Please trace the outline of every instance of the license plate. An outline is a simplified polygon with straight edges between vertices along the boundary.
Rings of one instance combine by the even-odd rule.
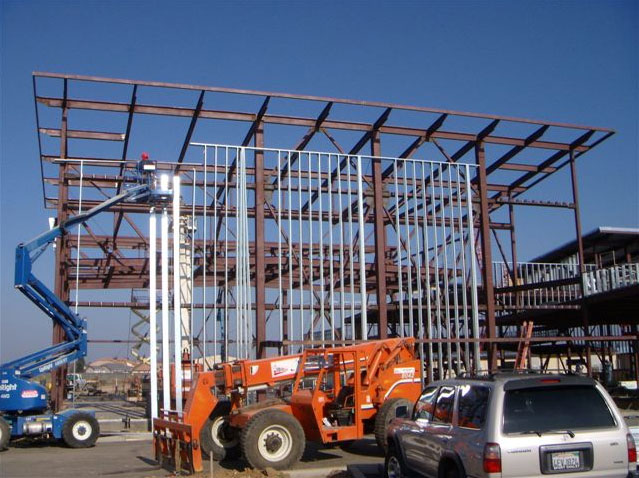
[[[556,471],[569,470],[579,469],[581,467],[580,460],[580,454],[577,450],[573,452],[568,452],[552,453],[551,458],[551,462],[552,470]]]

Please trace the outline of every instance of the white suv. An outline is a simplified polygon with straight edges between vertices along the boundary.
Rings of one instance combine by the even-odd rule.
[[[435,478],[488,477],[494,478],[529,477],[564,474],[574,477],[620,478],[637,477],[637,454],[633,438],[613,401],[601,385],[589,378],[575,375],[500,374],[479,378],[460,378],[434,382],[425,389],[414,407],[411,418],[395,419],[389,427],[387,435],[388,445],[384,472],[388,478],[417,475]]]

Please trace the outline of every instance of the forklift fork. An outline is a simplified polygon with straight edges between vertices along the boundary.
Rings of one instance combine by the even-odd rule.
[[[200,445],[198,440],[193,438],[192,429],[190,424],[184,422],[184,418],[182,413],[171,411],[161,411],[161,416],[153,421],[153,444],[156,460],[161,467],[171,467],[177,472],[184,471],[187,473],[194,473],[195,469],[202,469],[201,458],[201,453],[198,453]],[[194,463],[196,459],[200,463]]]

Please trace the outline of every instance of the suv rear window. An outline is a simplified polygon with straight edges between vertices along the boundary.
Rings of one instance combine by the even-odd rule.
[[[506,391],[504,405],[504,420],[503,429],[504,433],[539,432],[554,430],[569,430],[591,428],[607,428],[615,426],[615,421],[604,399],[596,388],[588,385],[582,386],[559,386],[528,388]]]

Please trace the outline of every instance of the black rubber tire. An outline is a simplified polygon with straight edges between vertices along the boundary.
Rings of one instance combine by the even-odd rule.
[[[384,465],[384,478],[403,478],[407,476],[406,469],[402,459],[401,455],[394,446],[391,446],[386,453]],[[396,460],[396,464],[399,465],[399,476],[396,472],[389,472],[389,466],[393,459]]]
[[[375,424],[374,433],[376,442],[380,449],[385,451],[387,447],[387,440],[386,433],[388,426],[392,419],[396,418],[397,409],[403,407],[407,407],[409,417],[412,413],[413,403],[404,398],[391,398],[393,399],[386,400],[375,416]]]
[[[458,471],[456,467],[452,467],[450,468],[449,468],[445,471],[444,478],[462,478]]]
[[[230,414],[231,410],[231,403],[228,401],[220,401],[203,426],[200,433],[200,443],[202,452],[205,458],[212,456],[215,461],[221,461],[227,459],[235,459],[240,457],[241,453],[239,438],[239,434],[235,432],[235,439],[228,443],[223,443],[220,436],[217,443],[213,437],[212,428],[217,425],[218,420],[222,420]]]
[[[4,418],[0,417],[0,451],[7,449],[10,438],[10,427],[8,423]]]
[[[98,420],[92,415],[80,411],[69,416],[64,423],[62,429],[62,438],[64,443],[71,448],[86,448],[94,446],[99,436],[100,430]],[[79,424],[78,428],[74,434],[74,427]]]
[[[305,434],[298,420],[292,415],[277,409],[266,409],[256,413],[242,430],[240,440],[243,456],[252,468],[263,470],[268,467],[278,470],[290,468],[300,460],[304,452],[306,441]],[[285,439],[289,441],[289,451],[283,456],[274,461],[262,455],[259,449],[259,441],[262,434],[266,432],[271,428],[273,429],[270,436],[281,442],[282,433],[289,435]]]
[[[462,472],[457,464],[451,460],[447,460],[440,465],[440,472],[437,474],[442,478],[465,478],[466,474]]]

